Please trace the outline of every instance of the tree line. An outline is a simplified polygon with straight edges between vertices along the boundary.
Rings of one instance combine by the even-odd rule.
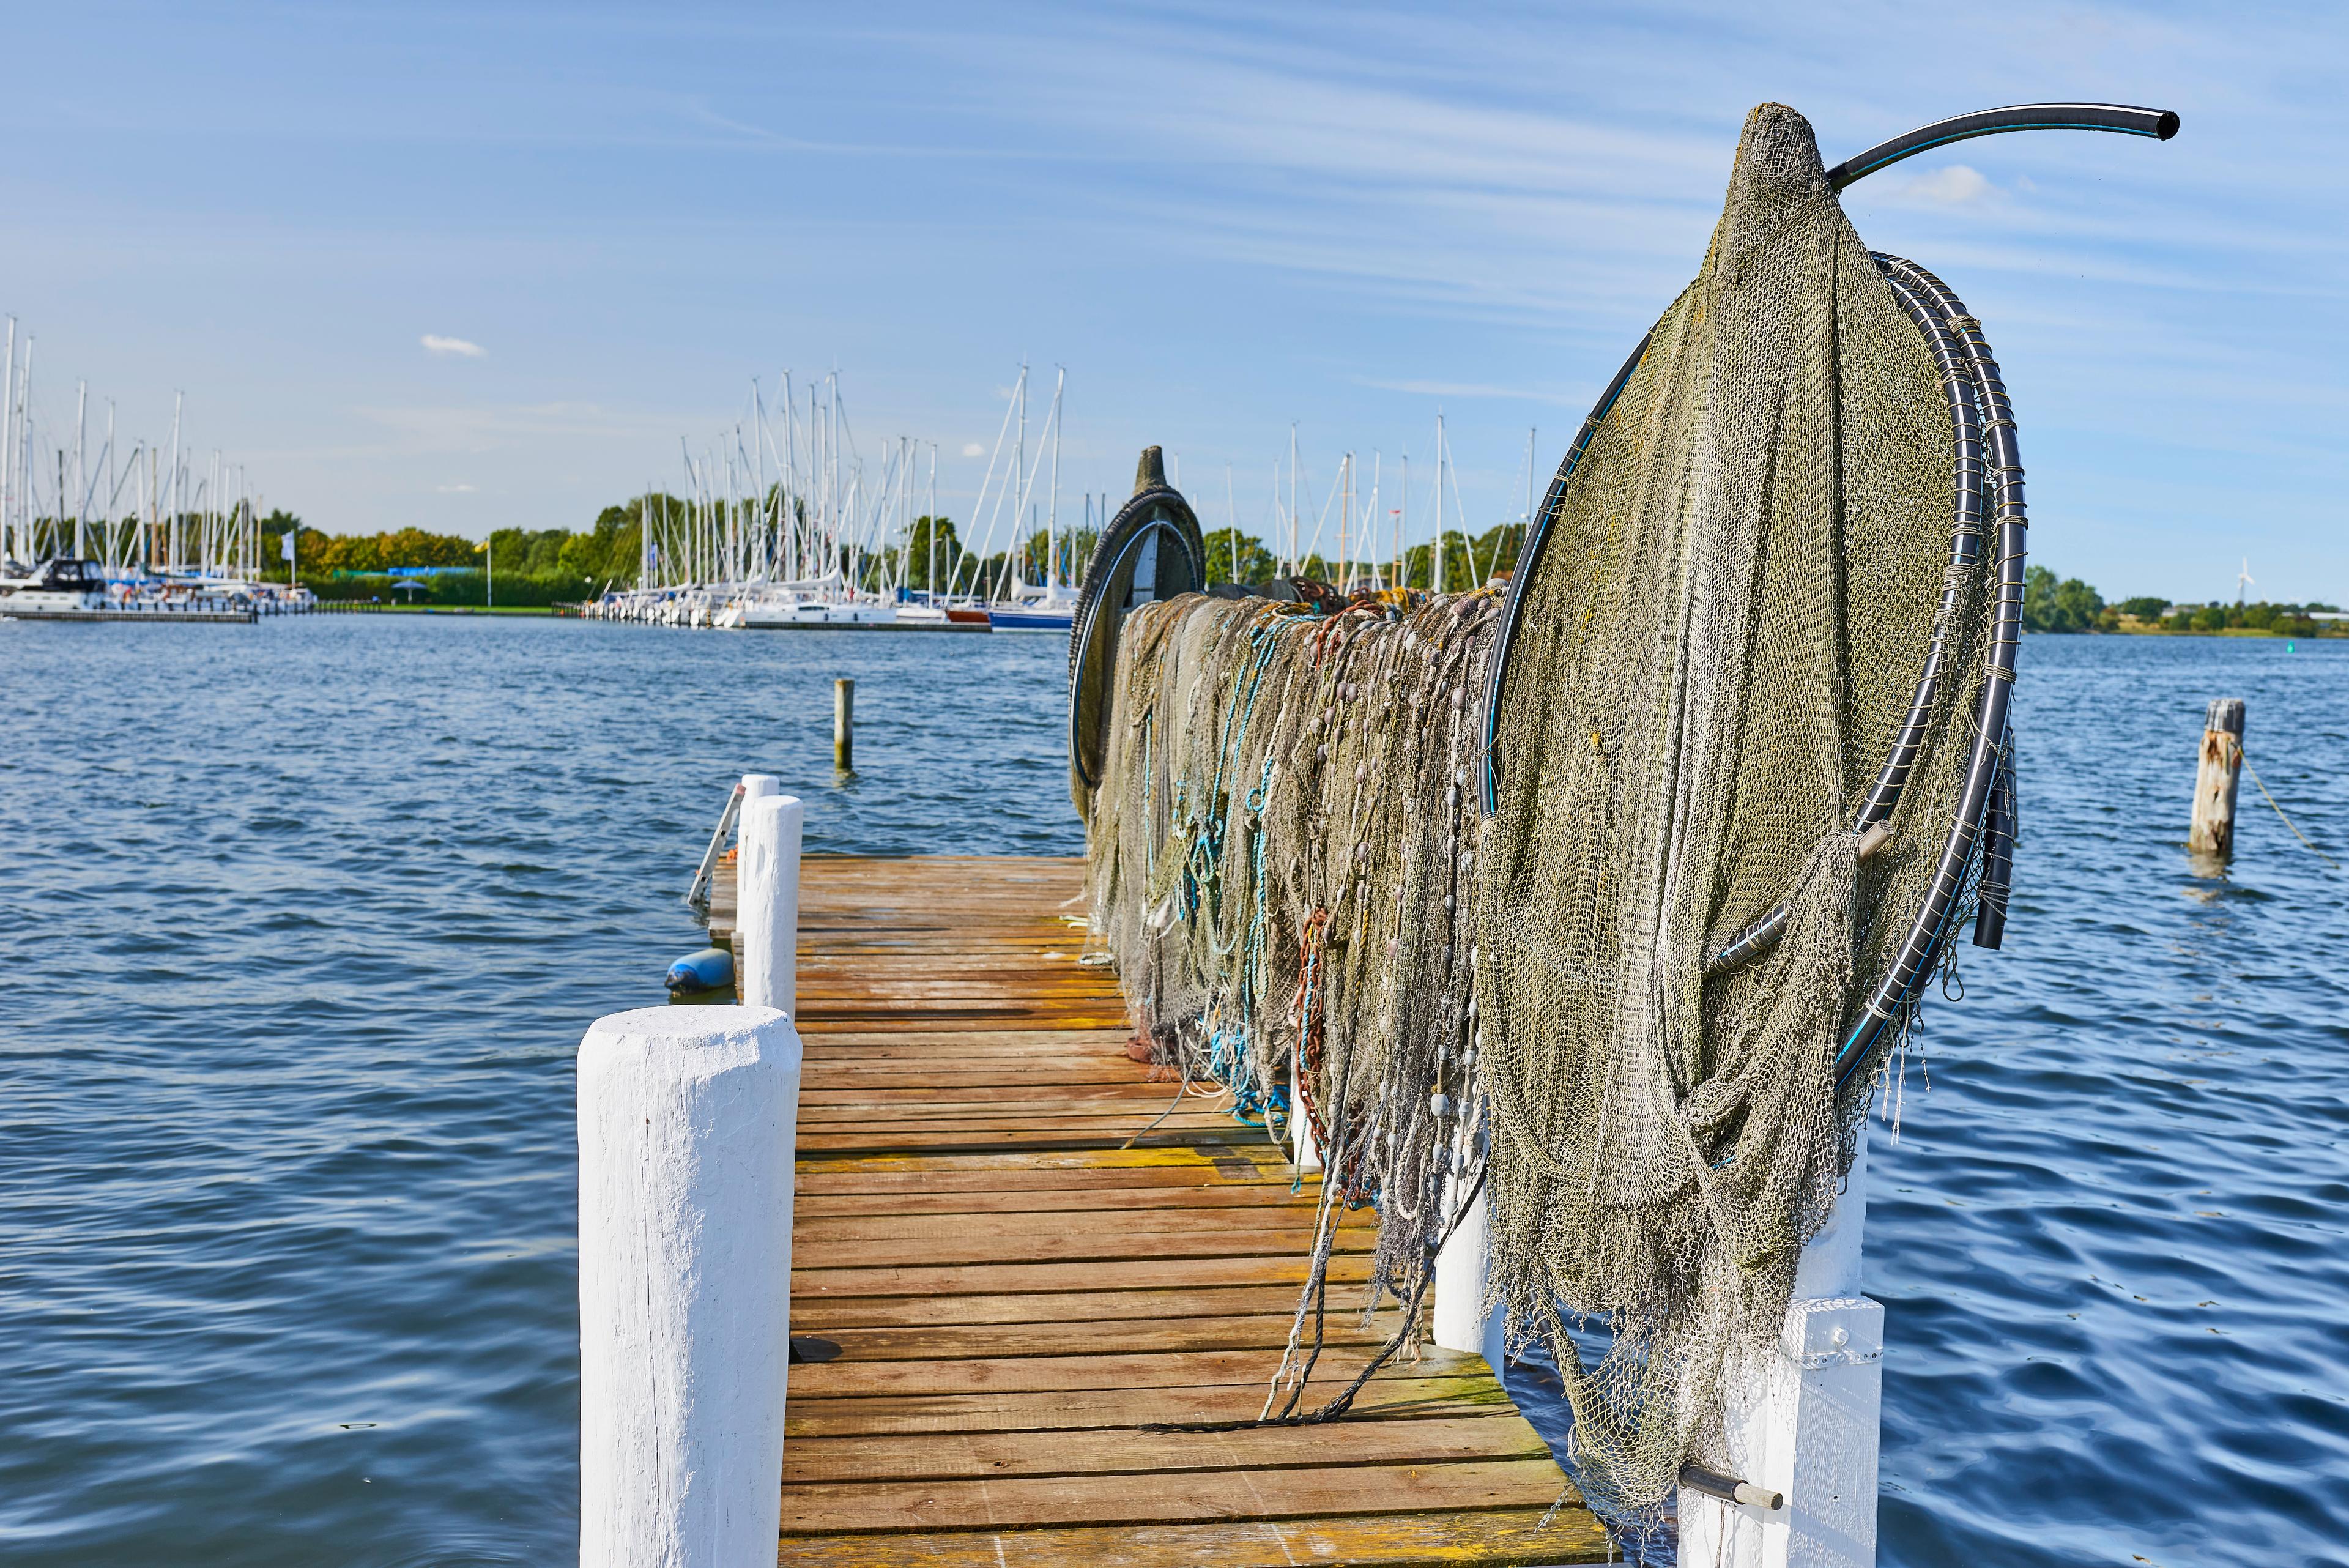
[[[2337,607],[2320,602],[2298,604],[2267,602],[2180,604],[2158,597],[2137,597],[2109,603],[2092,587],[2077,577],[2061,579],[2047,566],[2033,566],[2026,571],[2023,621],[2026,630],[2056,633],[2150,631],[2209,633],[2244,629],[2295,638],[2349,634],[2349,628],[2313,618],[2315,613],[2337,610]]]
[[[542,604],[593,597],[609,587],[634,587],[640,570],[643,518],[647,510],[681,526],[689,514],[687,501],[657,493],[605,507],[588,530],[499,528],[486,543],[411,526],[373,534],[329,535],[280,509],[259,521],[264,576],[285,582],[284,536],[295,533],[300,578],[324,598],[386,598],[398,585],[431,602],[481,604],[492,573],[497,599],[507,604]],[[916,517],[904,543],[882,550],[855,552],[846,564],[849,576],[870,591],[895,584],[916,590],[997,597],[1014,583],[1080,582],[1099,538],[1098,530],[1077,528],[1052,537],[1041,530],[1009,549],[982,556],[964,544],[951,517]],[[1523,540],[1525,524],[1511,522],[1474,536],[1447,529],[1439,543],[1418,543],[1403,552],[1402,586],[1461,591],[1511,567]],[[1242,530],[1206,531],[1209,580],[1259,585],[1279,574],[1279,557],[1263,539]],[[1346,564],[1313,552],[1297,565],[1298,575],[1332,582],[1347,576]],[[1391,582],[1395,575],[1391,563],[1356,560],[1350,576]],[[441,568],[429,578],[394,579],[395,568]]]

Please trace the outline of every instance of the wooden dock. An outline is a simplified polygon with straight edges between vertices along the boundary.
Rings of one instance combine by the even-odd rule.
[[[1284,1568],[1305,1563],[1538,1563],[1605,1561],[1605,1533],[1575,1497],[1541,1524],[1568,1483],[1480,1357],[1431,1350],[1377,1374],[1341,1423],[1209,1433],[1150,1431],[1152,1425],[1254,1418],[1287,1339],[1312,1231],[1316,1184],[1295,1185],[1282,1151],[1219,1101],[1195,1096],[1163,1119],[1174,1088],[1127,1057],[1124,1012],[1109,970],[1079,963],[1081,862],[1058,859],[808,857],[803,864],[798,990],[805,1060],[799,1123],[791,1332],[837,1342],[839,1357],[790,1370],[780,1560],[802,1565],[924,1564],[945,1568]],[[1343,1386],[1396,1321],[1359,1327],[1355,1291],[1333,1291],[1330,1342],[1303,1408]],[[1365,1210],[1342,1232],[1331,1277],[1351,1284],[1365,1278],[1373,1222]],[[712,902],[731,916],[730,874]]]

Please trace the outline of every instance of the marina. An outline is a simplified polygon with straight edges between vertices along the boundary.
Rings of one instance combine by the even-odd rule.
[[[7,319],[0,378],[0,619],[169,624],[250,624],[263,616],[305,613],[316,606],[315,595],[296,581],[278,584],[261,581],[259,515],[244,469],[214,452],[206,470],[182,446],[183,399],[175,399],[169,443],[138,441],[119,449],[111,400],[97,452],[90,452],[88,384],[77,386],[70,448],[60,431],[42,427],[33,395],[33,341],[13,317]]]

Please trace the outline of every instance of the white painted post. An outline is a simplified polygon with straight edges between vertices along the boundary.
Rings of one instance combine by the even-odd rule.
[[[779,1535],[794,1151],[802,1044],[788,1017],[771,1008],[666,1006],[606,1015],[587,1031],[578,1058],[581,1390],[582,1568],[773,1568]]]
[[[796,797],[771,794],[750,801],[743,809],[739,835],[737,927],[742,950],[742,1001],[746,1005],[769,1007],[795,1013],[795,970],[800,866],[803,821],[802,803]]]
[[[1322,1165],[1310,1119],[1305,1110],[1301,1086],[1304,1081],[1304,1068],[1299,1049],[1292,1048],[1290,1089],[1291,1106],[1290,1125],[1294,1169],[1301,1173],[1321,1170]]]
[[[746,807],[751,800],[780,794],[781,782],[779,776],[769,774],[753,773],[741,775],[741,806]]]
[[[1748,1369],[1744,1394],[1725,1414],[1730,1460],[1739,1479],[1783,1495],[1784,1506],[1776,1510],[1723,1501],[1684,1486],[1679,1491],[1680,1561],[1710,1568],[1870,1568],[1875,1563],[1883,1308],[1858,1293],[1866,1199],[1867,1142],[1864,1128],[1857,1156],[1829,1223],[1806,1249],[1779,1343]]]
[[[1504,1370],[1504,1314],[1486,1311],[1485,1297],[1489,1270],[1489,1193],[1480,1189],[1436,1258],[1433,1287],[1433,1339],[1440,1348],[1480,1354],[1496,1376]],[[1456,1191],[1447,1192],[1447,1213],[1457,1200]],[[1460,1179],[1457,1174],[1447,1180],[1447,1188],[1455,1187]]]

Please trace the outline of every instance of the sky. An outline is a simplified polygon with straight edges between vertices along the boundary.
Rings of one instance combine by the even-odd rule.
[[[1911,161],[1845,192],[1861,237],[1942,275],[1982,319],[2015,398],[2031,487],[2033,558],[2117,597],[2234,597],[2246,558],[2257,597],[2349,602],[2345,240],[2349,240],[2349,12],[2315,5],[1754,6],[1021,5],[128,5],[13,6],[0,121],[0,306],[34,336],[39,428],[69,431],[78,381],[132,440],[168,441],[174,392],[186,394],[186,446],[243,463],[254,491],[326,531],[575,527],[647,486],[684,487],[684,453],[717,451],[751,399],[833,372],[869,463],[900,435],[937,445],[940,510],[964,517],[1023,361],[1042,388],[1067,374],[1062,496],[1130,491],[1136,450],[1161,443],[1206,523],[1263,532],[1293,423],[1311,508],[1350,451],[1392,510],[1409,454],[1411,535],[1427,533],[1439,411],[1472,529],[1523,514],[1531,445],[1546,481],[1603,381],[1701,264],[1746,109],[1775,99],[1807,115],[1828,162],[1931,119],[2003,103],[2087,98],[2177,109],[2176,140],[2054,133],[1983,139]]]

